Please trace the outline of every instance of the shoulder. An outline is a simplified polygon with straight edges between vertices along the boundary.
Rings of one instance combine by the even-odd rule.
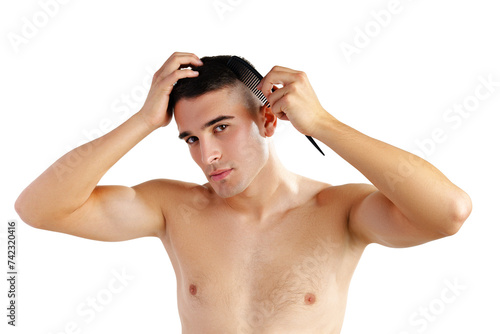
[[[194,183],[168,179],[153,179],[155,180],[150,180],[133,187],[139,195],[145,197],[158,204],[164,209],[173,210],[181,203],[185,203],[189,204],[194,203],[208,203],[213,196],[213,192],[206,186]]]
[[[365,242],[354,237],[350,228],[350,221],[353,213],[363,202],[368,196],[378,189],[370,184],[358,183],[354,183],[339,185],[334,185],[305,178],[301,181],[308,186],[302,187],[311,189],[309,195],[311,199],[311,203],[316,216],[319,220],[327,222],[335,232],[336,237],[345,236],[345,241],[357,250],[361,250],[366,246]]]
[[[318,193],[317,200],[320,206],[325,208],[325,211],[329,213],[332,218],[332,223],[335,223],[339,226],[341,226],[347,237],[348,235],[349,244],[356,249],[361,250],[365,248],[368,243],[365,240],[357,238],[352,229],[352,225],[353,214],[362,204],[369,195],[377,191],[376,187],[370,184],[358,183],[354,183],[348,184],[327,187]]]
[[[370,194],[377,190],[372,184],[354,183],[339,185],[333,185],[298,175],[299,183],[300,193],[305,194],[309,197],[314,199],[317,205],[321,207],[328,207],[343,208],[348,211],[354,206],[359,203]]]
[[[377,191],[376,187],[370,184],[358,183],[352,183],[343,185],[329,186],[324,188],[317,194],[316,199],[318,206],[326,208],[330,211],[339,213],[344,217],[345,223],[349,223],[353,213],[363,202],[369,195]]]
[[[181,181],[177,180],[167,179],[153,179],[140,184],[133,187],[137,189],[152,191],[169,192],[178,194],[195,189],[200,189],[205,187],[195,183]]]
[[[342,200],[342,201],[351,202],[356,201],[365,197],[371,193],[377,190],[374,186],[370,184],[360,183],[349,183],[351,184],[338,185],[325,187],[318,195],[326,201],[333,200],[337,201]]]
[[[316,196],[318,203],[322,205],[341,204],[354,204],[360,201],[370,194],[377,190],[374,186],[370,184],[360,183],[354,183],[339,185],[333,185],[312,180],[312,181],[316,183],[318,187],[318,190]]]

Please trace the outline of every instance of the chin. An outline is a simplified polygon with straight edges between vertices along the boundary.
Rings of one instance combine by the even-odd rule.
[[[211,184],[213,190],[214,190],[216,194],[222,198],[229,198],[237,195],[241,193],[246,189],[248,185],[241,183],[234,185],[229,182],[225,182],[225,180],[220,181],[222,182],[212,183]]]
[[[237,195],[241,193],[244,189],[239,189],[232,187],[230,188],[225,186],[219,187],[221,186],[216,187],[212,186],[212,187],[218,196],[222,198],[229,198]]]

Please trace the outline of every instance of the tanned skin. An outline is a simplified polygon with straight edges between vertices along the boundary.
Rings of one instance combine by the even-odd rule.
[[[215,333],[340,333],[345,311],[349,282],[367,244],[376,243],[390,247],[410,247],[455,234],[471,213],[471,201],[467,194],[447,179],[438,169],[419,157],[365,135],[342,123],[322,107],[305,73],[277,66],[266,75],[259,86],[271,104],[251,113],[246,106],[241,87],[220,89],[195,98],[182,99],[175,105],[175,118],[179,132],[186,142],[192,157],[206,175],[208,182],[202,185],[166,179],[151,180],[133,187],[97,185],[100,179],[128,151],[152,132],[169,124],[173,115],[166,113],[170,93],[178,79],[195,77],[199,74],[186,66],[201,66],[202,62],[195,54],[175,52],[155,74],[150,91],[143,108],[111,132],[68,153],[59,159],[25,189],[16,202],[16,209],[23,221],[34,227],[96,240],[115,241],[151,236],[158,237],[163,243],[172,263],[177,280],[178,308],[184,334]],[[321,141],[363,174],[371,183],[334,186],[292,173],[280,163],[271,141],[278,119],[290,122],[300,132]],[[81,155],[77,165],[71,162],[72,156],[91,149],[93,154]]]

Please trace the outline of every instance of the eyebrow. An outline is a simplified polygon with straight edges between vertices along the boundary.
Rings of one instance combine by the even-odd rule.
[[[232,119],[235,117],[233,116],[225,115],[221,115],[211,120],[204,124],[201,128],[201,130],[203,130],[221,121],[228,119]],[[185,132],[180,133],[178,137],[180,139],[182,139],[190,135],[192,133],[188,131],[183,131]]]

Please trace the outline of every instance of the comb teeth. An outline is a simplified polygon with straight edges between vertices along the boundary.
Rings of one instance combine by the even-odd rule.
[[[241,58],[236,56],[232,56],[228,61],[226,65],[234,72],[238,79],[246,85],[258,98],[264,105],[270,106],[266,98],[261,91],[256,89],[257,86],[263,78],[257,70],[252,66],[248,62]],[[324,154],[320,148],[316,143],[312,137],[305,135],[308,139],[316,148],[323,156]]]
[[[268,102],[266,98],[260,90],[256,89],[257,85],[259,84],[263,77],[247,62],[241,58],[236,56],[232,56],[227,63],[227,66],[235,73],[239,80],[249,88],[252,92],[265,106]]]

